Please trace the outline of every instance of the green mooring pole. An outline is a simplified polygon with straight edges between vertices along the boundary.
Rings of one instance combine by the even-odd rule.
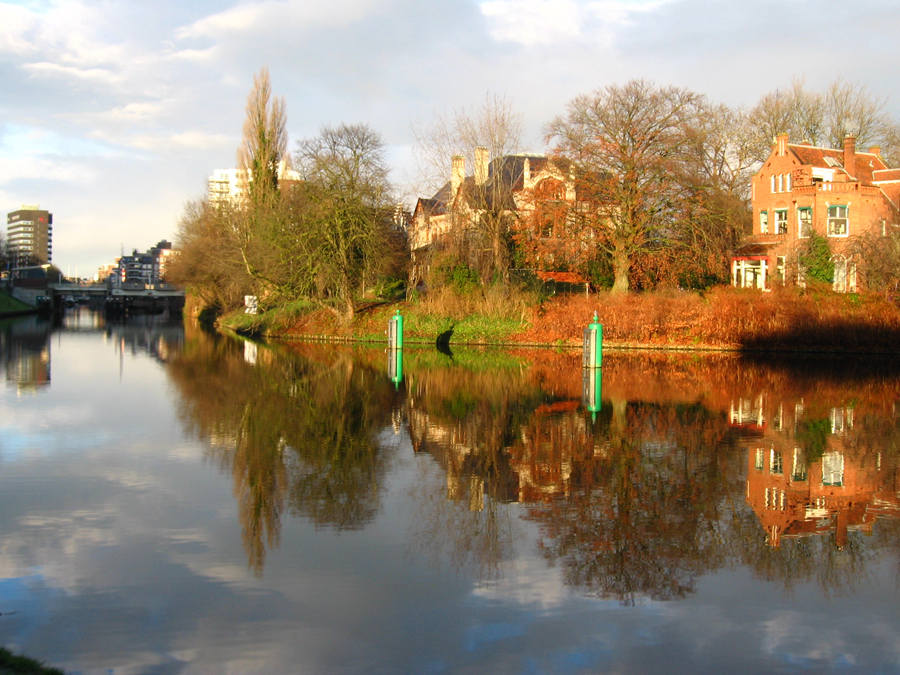
[[[602,355],[603,327],[599,322],[597,314],[595,311],[592,323],[588,325],[584,332],[583,363],[583,368],[602,368]]]
[[[398,309],[393,317],[389,321],[388,335],[389,339],[389,349],[403,349],[403,318]]]
[[[388,365],[390,379],[395,385],[395,389],[399,389],[399,386],[403,379],[403,349],[389,350],[389,367]]]
[[[602,369],[598,368],[592,368],[583,370],[583,401],[586,409],[591,413],[592,421],[596,421],[597,413],[602,409]]]

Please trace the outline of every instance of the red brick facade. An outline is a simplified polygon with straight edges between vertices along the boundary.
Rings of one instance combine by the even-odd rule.
[[[776,283],[802,282],[804,272],[797,262],[797,256],[812,232],[827,238],[835,264],[834,289],[840,291],[854,291],[858,287],[857,264],[853,251],[852,238],[868,234],[885,235],[900,222],[898,207],[900,203],[900,170],[888,169],[877,147],[865,152],[856,152],[854,137],[847,137],[841,150],[789,143],[787,134],[778,135],[771,154],[752,179],[753,233],[735,253],[732,259],[732,279],[735,286],[769,289]]]

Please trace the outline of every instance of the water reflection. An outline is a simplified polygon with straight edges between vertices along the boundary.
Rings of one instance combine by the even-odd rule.
[[[16,387],[19,393],[35,393],[50,384],[51,374],[50,324],[36,316],[28,316],[19,320],[0,322],[0,352],[2,352],[2,364],[7,385]]]
[[[167,365],[184,401],[181,417],[194,434],[209,441],[211,458],[232,475],[244,543],[250,567],[262,574],[267,548],[279,545],[281,517],[286,513],[307,518],[319,525],[342,529],[359,529],[372,520],[379,508],[379,485],[388,467],[385,452],[376,437],[388,419],[397,394],[388,380],[371,364],[354,357],[349,350],[323,350],[297,348],[292,352],[258,346],[248,350],[246,344],[208,334],[194,327],[187,329],[187,347]]]
[[[709,572],[745,564],[760,578],[789,586],[812,580],[828,591],[851,590],[881,551],[898,551],[898,420],[894,410],[900,379],[882,368],[870,374],[772,367],[729,357],[609,356],[602,371],[602,404],[599,381],[586,393],[579,355],[536,351],[496,353],[466,350],[449,357],[431,349],[404,353],[402,384],[383,351],[303,345],[269,346],[232,341],[189,328],[184,349],[168,361],[168,371],[184,402],[181,418],[194,434],[208,441],[210,457],[231,474],[249,566],[262,575],[268,549],[278,545],[282,518],[295,515],[334,529],[358,529],[372,522],[382,507],[382,485],[395,455],[386,437],[396,432],[409,441],[419,474],[414,486],[411,545],[417,553],[488,578],[501,578],[528,522],[537,528],[536,545],[547,563],[561,568],[566,583],[586,593],[632,605],[642,598],[668,600],[686,597]]]
[[[60,331],[75,334],[102,333],[121,355],[147,353],[160,362],[166,362],[171,354],[180,351],[183,341],[183,327],[181,321],[159,316],[138,316],[125,321],[107,321],[103,314],[86,307],[77,307],[67,310],[60,318],[35,315],[0,322],[0,365],[4,372],[7,385],[16,387],[19,393],[37,393],[51,385],[52,335]]]

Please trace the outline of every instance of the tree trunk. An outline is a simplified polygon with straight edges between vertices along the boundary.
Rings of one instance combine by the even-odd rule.
[[[630,280],[629,276],[630,270],[630,261],[628,256],[622,247],[618,246],[613,253],[612,260],[614,275],[614,283],[611,290],[616,293],[622,292],[626,292],[630,290]]]

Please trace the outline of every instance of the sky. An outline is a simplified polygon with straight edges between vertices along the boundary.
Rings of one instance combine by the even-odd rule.
[[[900,17],[895,0],[630,0],[269,0],[242,2],[163,0],[30,0],[0,3],[0,205],[7,214],[25,204],[38,204],[54,214],[53,262],[70,275],[90,276],[123,252],[148,249],[161,239],[177,239],[177,224],[187,202],[202,198],[213,169],[233,167],[253,75],[268,66],[274,94],[285,97],[291,148],[326,125],[365,123],[382,135],[399,192],[415,181],[412,126],[479,105],[489,95],[503,96],[523,117],[528,151],[543,152],[542,130],[575,96],[636,78],[687,88],[731,106],[751,106],[764,94],[802,78],[810,89],[821,90],[838,77],[865,85],[874,96],[887,98],[887,111],[900,119]]]

